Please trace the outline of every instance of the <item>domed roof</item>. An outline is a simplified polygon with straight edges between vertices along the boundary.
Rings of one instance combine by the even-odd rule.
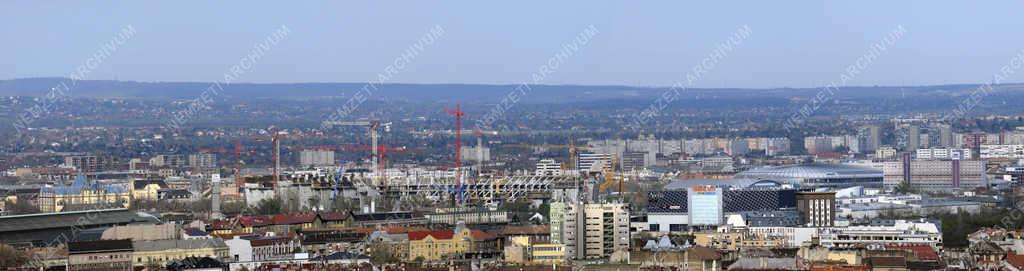
[[[839,164],[831,164],[811,163],[759,168],[737,173],[736,178],[764,179],[775,180],[798,179],[848,178],[878,178],[882,177],[882,171],[876,169],[858,166]]]

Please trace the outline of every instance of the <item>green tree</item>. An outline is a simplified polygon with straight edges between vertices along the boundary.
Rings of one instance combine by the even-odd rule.
[[[28,263],[30,257],[26,252],[17,250],[15,248],[5,244],[0,244],[0,269],[6,270],[9,269],[14,269],[22,266]]]
[[[269,198],[260,200],[253,209],[253,213],[263,215],[271,215],[278,214],[282,213],[283,208],[280,200],[276,197],[274,198]]]
[[[906,194],[913,193],[913,189],[909,183],[910,182],[904,181],[897,185],[894,189],[894,193],[899,194]]]

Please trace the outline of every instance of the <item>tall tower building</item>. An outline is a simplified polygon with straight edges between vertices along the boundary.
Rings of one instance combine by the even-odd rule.
[[[877,125],[868,125],[862,129],[862,137],[866,139],[865,149],[864,152],[872,152],[876,150],[882,146],[881,139],[881,127]]]
[[[561,229],[561,241],[566,244],[568,253],[579,260],[590,259],[610,259],[615,252],[628,252],[630,236],[629,227],[629,212],[625,204],[617,203],[609,204],[566,204],[563,208],[559,208],[564,221],[558,225]]]

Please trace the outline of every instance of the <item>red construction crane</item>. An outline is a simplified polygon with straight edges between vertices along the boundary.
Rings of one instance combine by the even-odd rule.
[[[258,136],[253,138],[254,140],[261,141],[267,140],[269,138],[272,144],[273,152],[273,189],[276,193],[278,186],[280,175],[280,140],[285,136],[278,132],[277,128],[272,128],[270,136]]]
[[[455,162],[456,166],[455,179],[455,188],[457,195],[457,200],[456,204],[461,206],[462,200],[461,168],[461,158],[460,160],[461,152],[461,118],[465,116],[465,112],[461,111],[461,107],[458,103],[455,109],[445,109],[444,111],[455,118],[456,131],[455,132],[456,137],[455,140]]]

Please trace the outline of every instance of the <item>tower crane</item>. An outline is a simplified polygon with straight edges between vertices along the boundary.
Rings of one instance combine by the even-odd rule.
[[[614,155],[607,160],[606,160],[611,166],[606,168],[604,174],[605,179],[603,183],[599,187],[599,193],[603,193],[616,184],[616,179],[618,179],[618,192],[620,193],[620,197],[623,190],[623,182],[621,177],[617,178],[615,175],[615,169],[616,165],[617,155]]]
[[[455,162],[456,166],[455,179],[455,191],[457,199],[456,205],[461,207],[463,190],[461,180],[461,134],[462,130],[461,125],[461,118],[465,116],[465,112],[461,111],[461,106],[457,104],[455,109],[444,109],[444,111],[455,118],[456,131],[455,134]]]
[[[280,175],[280,141],[285,135],[281,133],[275,128],[271,128],[271,133],[267,136],[258,136],[253,138],[254,140],[259,141],[264,141],[269,139],[272,143],[273,155],[273,190],[277,193]]]
[[[380,153],[379,147],[378,149],[380,129],[382,126],[385,132],[390,132],[392,122],[384,122],[376,120],[370,120],[368,121],[326,121],[322,122],[322,126],[330,128],[336,126],[363,126],[367,127],[371,142],[370,148],[373,157],[379,157]],[[371,159],[372,167],[375,171],[379,169],[378,161]],[[377,172],[377,175],[380,176],[381,172]]]

